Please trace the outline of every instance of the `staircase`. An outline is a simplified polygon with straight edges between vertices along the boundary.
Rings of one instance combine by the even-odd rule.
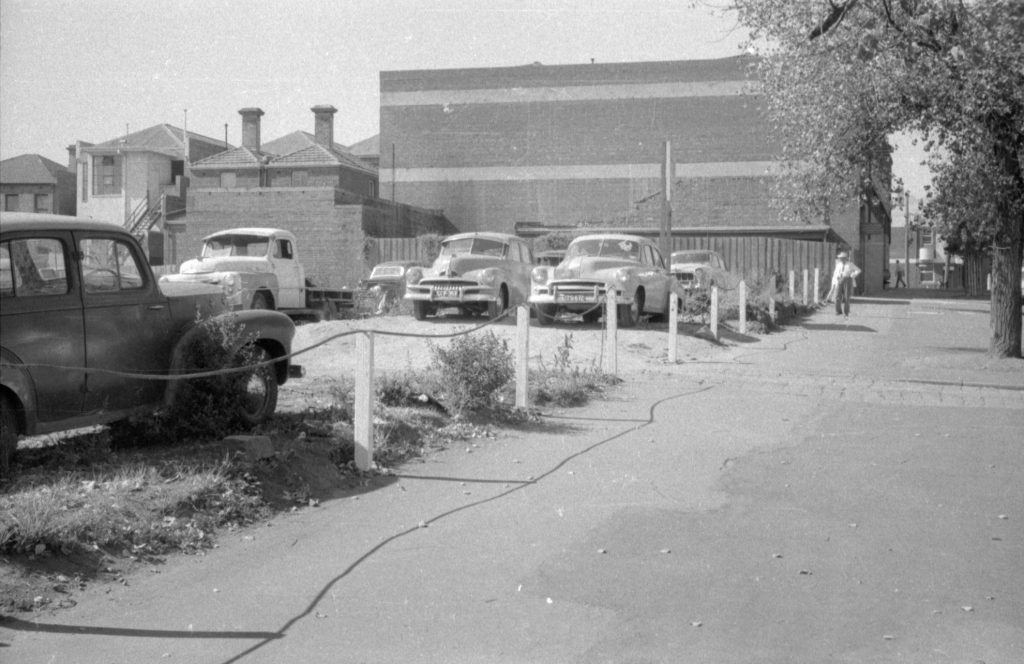
[[[130,233],[138,238],[142,238],[163,216],[167,200],[166,194],[162,194],[154,205],[150,204],[148,196],[140,202],[132,212],[125,224],[125,227]]]

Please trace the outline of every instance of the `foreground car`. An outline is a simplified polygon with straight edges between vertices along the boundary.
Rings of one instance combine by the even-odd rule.
[[[529,302],[534,307],[538,324],[547,325],[563,312],[582,314],[585,321],[594,322],[601,316],[606,289],[610,286],[615,289],[618,306],[617,312],[620,326],[633,327],[645,313],[664,317],[668,312],[671,281],[657,244],[644,237],[621,234],[597,234],[577,237],[568,247],[565,258],[557,267],[539,266],[532,271],[532,287]]]
[[[522,238],[509,234],[485,232],[459,234],[449,237],[442,242],[440,253],[430,269],[412,268],[407,272],[405,299],[412,301],[414,317],[420,321],[446,307],[458,307],[463,314],[485,313],[492,318],[499,316],[509,307],[525,302],[529,292],[530,271],[533,265],[532,251]]]
[[[120,226],[67,216],[23,213],[0,213],[0,412],[0,471],[4,471],[20,435],[35,435],[110,422],[172,403],[181,381],[137,378],[136,374],[164,376],[183,370],[187,350],[202,334],[196,321],[215,317],[227,307],[220,287],[191,282],[173,285],[174,293],[161,291],[137,240]],[[276,406],[278,385],[287,380],[294,325],[286,315],[269,311],[246,311],[231,315],[230,323],[240,325],[246,353],[258,361],[277,361],[255,370],[247,385],[239,418],[253,425],[271,416]]]
[[[702,250],[680,250],[672,253],[670,271],[672,275],[683,289],[690,290],[698,288],[706,288],[716,284],[717,278],[727,271],[725,261],[717,251]]]

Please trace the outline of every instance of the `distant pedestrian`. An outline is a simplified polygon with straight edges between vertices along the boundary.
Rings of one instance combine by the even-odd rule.
[[[899,260],[896,260],[896,273],[897,277],[894,288],[899,288],[901,284],[905,289],[907,286],[904,280],[904,270]]]
[[[851,262],[847,252],[840,252],[837,257],[837,264],[832,279],[832,284],[835,291],[835,301],[836,315],[842,315],[848,318],[850,307],[850,301],[857,276],[861,275],[861,269]]]
[[[825,296],[824,301],[826,303],[835,302],[837,286],[835,280],[835,273],[841,266],[841,261],[837,258],[834,265],[833,272],[833,278],[829,290]]]

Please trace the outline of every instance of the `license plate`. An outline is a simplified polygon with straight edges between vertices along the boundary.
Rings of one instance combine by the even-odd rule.
[[[593,300],[593,296],[589,294],[564,294],[560,293],[557,297],[557,302],[568,303],[587,303]]]
[[[432,295],[434,299],[460,299],[462,292],[461,288],[455,287],[435,286],[432,290]]]

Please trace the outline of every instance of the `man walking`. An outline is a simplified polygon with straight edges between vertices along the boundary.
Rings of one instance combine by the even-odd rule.
[[[850,300],[857,276],[861,275],[861,269],[849,260],[849,255],[846,251],[838,253],[837,264],[832,279],[832,285],[835,291],[835,301],[836,315],[841,315],[848,318],[850,307]]]
[[[896,274],[897,276],[894,288],[899,288],[901,284],[905,289],[907,286],[904,280],[904,270],[899,260],[896,260]]]

